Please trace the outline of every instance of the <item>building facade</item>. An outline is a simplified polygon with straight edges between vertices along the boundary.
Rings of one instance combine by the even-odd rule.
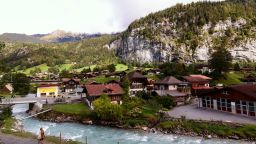
[[[59,86],[57,84],[53,84],[49,85],[45,84],[46,85],[39,85],[37,88],[37,97],[51,97],[58,96],[59,92]]]
[[[200,93],[198,106],[203,108],[207,108],[221,111],[228,112],[235,114],[245,115],[247,116],[256,117],[256,85],[254,84],[239,84],[241,85],[236,85],[224,88],[212,90],[212,91],[202,94],[201,95]]]
[[[112,103],[121,104],[122,104],[122,96],[124,93],[124,92],[120,85],[112,83],[113,84],[97,84],[85,85],[85,89],[86,97],[90,103],[90,107],[91,106],[93,101],[100,97],[100,96],[104,94],[108,95],[111,100]]]
[[[128,74],[129,84],[130,82],[129,87],[129,94],[130,96],[134,96],[138,93],[136,92],[142,91],[146,91],[147,89],[147,84],[148,82],[147,77],[146,77],[139,72],[137,71],[135,71]]]

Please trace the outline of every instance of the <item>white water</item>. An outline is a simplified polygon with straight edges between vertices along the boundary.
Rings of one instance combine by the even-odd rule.
[[[247,142],[238,141],[224,140],[217,139],[205,140],[201,138],[190,137],[171,135],[156,134],[150,133],[146,133],[139,131],[128,130],[124,130],[112,128],[97,126],[92,126],[74,123],[61,123],[45,122],[34,118],[26,119],[21,121],[24,127],[24,130],[36,134],[39,132],[39,127],[43,127],[46,133],[46,135],[59,136],[61,131],[63,138],[68,139],[79,141],[85,143],[86,136],[88,139],[88,144],[114,144],[118,142],[121,144],[247,144]],[[13,108],[13,115],[17,118],[21,118],[27,116],[25,113],[29,105],[20,104],[22,105],[15,105]]]

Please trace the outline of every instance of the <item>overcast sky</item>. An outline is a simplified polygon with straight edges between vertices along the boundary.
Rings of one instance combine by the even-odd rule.
[[[152,12],[158,11],[174,5],[178,3],[187,3],[199,0],[0,0],[1,7],[0,10],[0,33],[6,33],[4,32],[15,33],[35,34],[38,33],[48,33],[58,29],[68,31],[74,32],[89,33],[104,33],[119,32],[127,28],[127,27],[131,22]]]

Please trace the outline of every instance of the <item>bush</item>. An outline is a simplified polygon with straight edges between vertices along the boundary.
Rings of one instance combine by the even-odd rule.
[[[6,107],[8,108],[4,108],[2,112],[1,114],[0,112],[0,120],[3,121],[3,120],[8,118],[12,116],[12,111],[10,107]]]
[[[132,127],[144,125],[147,125],[149,123],[145,120],[135,119],[129,119],[125,121],[125,125],[128,126]]]
[[[163,108],[165,108],[170,109],[176,105],[172,97],[170,96],[160,96],[156,97],[159,104],[161,104]]]

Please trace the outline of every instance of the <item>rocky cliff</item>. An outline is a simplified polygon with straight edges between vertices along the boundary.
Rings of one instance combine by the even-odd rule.
[[[218,47],[227,48],[231,53],[234,59],[240,61],[256,61],[256,24],[255,26],[256,8],[255,1],[249,0],[233,0],[235,1],[213,2],[204,2],[194,3],[187,5],[179,5],[148,16],[132,23],[126,31],[115,41],[110,44],[110,48],[115,49],[118,56],[122,59],[128,61],[136,61],[140,63],[148,62],[153,63],[176,60],[178,59],[187,62],[194,62],[207,61],[210,57],[211,53]]]

